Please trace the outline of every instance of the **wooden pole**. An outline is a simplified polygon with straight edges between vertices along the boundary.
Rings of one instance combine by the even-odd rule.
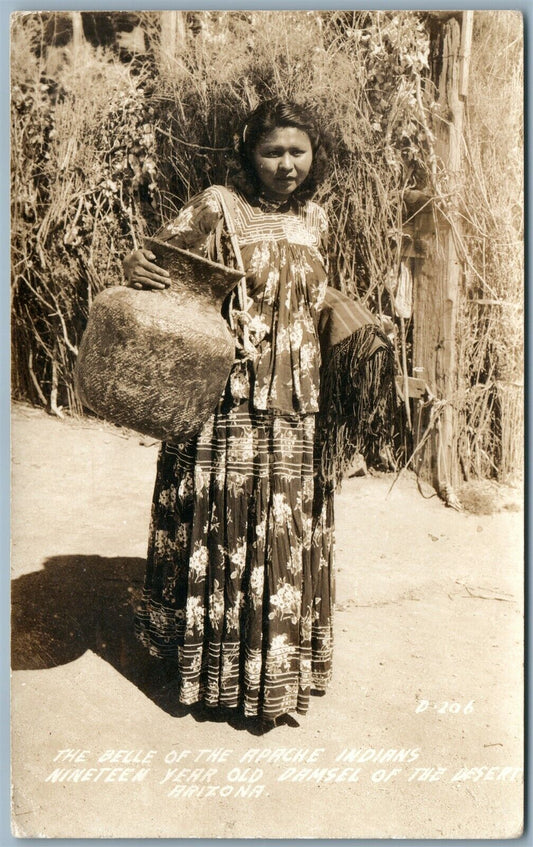
[[[72,54],[75,62],[80,58],[80,52],[82,51],[84,43],[83,25],[81,12],[77,11],[71,11],[72,31]]]
[[[171,70],[180,52],[180,45],[183,45],[186,35],[186,25],[183,11],[173,10],[171,11],[160,11],[160,40],[161,58],[163,66]]]
[[[466,89],[472,28],[472,12],[463,12],[461,23],[453,16],[442,27],[440,33],[440,70],[436,83],[440,113],[444,116],[435,127],[435,153],[446,179],[440,179],[440,196],[436,197],[431,214],[419,214],[415,220],[416,235],[426,242],[426,258],[416,263],[414,285],[415,291],[413,347],[413,365],[416,373],[424,378],[433,395],[445,403],[440,411],[439,422],[428,442],[419,470],[436,488],[447,502],[454,500],[453,488],[458,483],[459,471],[455,435],[457,428],[453,403],[457,388],[456,335],[456,314],[461,274],[461,264],[458,252],[457,236],[460,231],[460,218],[458,214],[456,195],[461,183],[461,164],[464,100]]]

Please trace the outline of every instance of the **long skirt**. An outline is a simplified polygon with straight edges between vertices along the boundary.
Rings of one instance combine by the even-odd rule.
[[[282,415],[251,410],[246,402],[224,413],[219,407],[195,439],[183,445],[161,445],[153,501],[145,587],[136,618],[136,634],[153,655],[176,659],[179,702],[188,705],[202,700],[207,706],[243,707],[245,715],[272,719],[292,711],[306,712],[311,690],[324,691],[331,676],[333,585],[333,504],[331,496],[315,507],[313,465],[314,415]]]

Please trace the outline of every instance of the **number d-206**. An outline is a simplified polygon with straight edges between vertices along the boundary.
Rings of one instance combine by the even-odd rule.
[[[457,702],[447,701],[433,703],[423,698],[416,706],[415,713],[421,713],[430,708],[436,711],[440,714],[448,713],[455,714],[471,714],[474,710],[474,701],[470,700],[466,705]]]

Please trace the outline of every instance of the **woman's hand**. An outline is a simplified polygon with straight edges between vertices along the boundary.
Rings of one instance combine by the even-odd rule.
[[[153,262],[155,256],[151,251],[143,249],[137,249],[128,254],[123,261],[123,267],[124,273],[128,286],[138,289],[164,289],[168,287],[170,283],[169,273],[165,270]]]

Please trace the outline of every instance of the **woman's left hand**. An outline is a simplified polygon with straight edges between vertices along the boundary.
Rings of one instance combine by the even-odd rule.
[[[170,277],[168,271],[160,267],[151,260],[155,259],[155,255],[151,251],[143,249],[138,249],[128,254],[123,261],[123,267],[128,286],[134,288],[154,290],[164,289],[168,287],[170,283]]]

